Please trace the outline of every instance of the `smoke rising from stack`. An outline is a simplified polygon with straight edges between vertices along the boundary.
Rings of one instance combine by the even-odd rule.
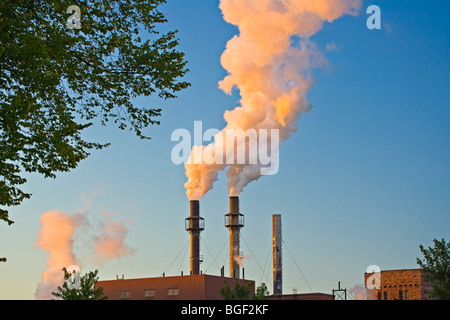
[[[311,71],[325,63],[325,59],[309,38],[320,30],[324,22],[331,22],[346,14],[356,14],[361,4],[361,0],[248,0],[244,1],[228,0],[221,0],[220,5],[225,21],[238,27],[239,33],[229,41],[221,58],[221,64],[228,71],[228,75],[219,83],[219,87],[227,94],[231,94],[234,88],[239,90],[241,98],[239,106],[223,113],[227,124],[220,134],[215,136],[215,141],[206,146],[193,146],[191,153],[190,160],[185,166],[188,180],[185,185],[189,200],[198,200],[211,190],[220,172],[228,166],[227,173],[229,192],[231,196],[238,196],[249,183],[261,177],[261,164],[236,164],[219,164],[212,161],[194,162],[193,159],[211,158],[214,154],[214,144],[223,148],[223,153],[227,154],[228,148],[235,148],[225,143],[223,138],[227,129],[258,130],[279,130],[279,143],[285,141],[297,131],[297,122],[302,113],[310,112],[312,106],[307,98],[307,94],[313,83]],[[247,147],[244,141],[239,147]]]
[[[75,245],[86,242],[94,245],[88,249],[94,250],[94,263],[100,265],[110,260],[120,258],[128,254],[134,252],[126,246],[124,242],[127,230],[123,222],[112,221],[109,214],[102,214],[102,220],[97,228],[88,222],[87,213],[77,213],[69,215],[61,211],[49,211],[41,215],[41,227],[38,234],[35,246],[40,248],[48,252],[49,256],[46,262],[47,268],[42,274],[41,282],[37,286],[35,294],[35,298],[40,300],[55,298],[50,294],[57,291],[57,287],[64,283],[64,275],[61,269],[74,265],[83,266],[83,262],[78,259],[74,252]],[[91,231],[96,235],[92,236],[88,236],[88,231]],[[83,233],[79,232],[82,228]]]
[[[250,260],[252,256],[250,255],[239,255],[234,257],[234,261],[241,267],[244,265],[244,261],[249,260]]]

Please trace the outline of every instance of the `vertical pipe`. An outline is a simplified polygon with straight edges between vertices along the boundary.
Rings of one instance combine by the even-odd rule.
[[[232,196],[230,199],[230,212],[228,217],[228,221],[230,233],[230,277],[232,278],[239,279],[240,246],[240,224],[239,201],[239,197]]]
[[[239,213],[239,197],[235,196],[230,196],[230,212],[224,216],[226,216],[226,221],[225,225],[229,228],[230,238],[230,277],[235,278],[239,278],[240,248],[240,230],[243,226],[242,214]]]
[[[232,226],[230,228],[230,267],[233,268],[229,271],[233,278],[239,278],[239,264],[240,236],[240,231],[238,227],[236,227],[239,223],[239,216],[234,214],[239,212],[239,197],[230,197],[230,213],[234,213],[230,217]]]
[[[190,234],[190,274],[196,275],[200,273],[200,233],[203,229],[203,218],[200,217],[199,200],[190,200],[190,216],[186,220],[186,229]]]
[[[273,232],[273,281],[274,295],[282,295],[282,241],[281,218],[281,214],[275,214],[272,216]]]
[[[239,197],[237,196],[230,196],[230,212],[233,213],[239,213]]]

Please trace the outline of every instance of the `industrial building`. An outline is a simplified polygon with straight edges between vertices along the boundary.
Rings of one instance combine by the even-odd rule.
[[[105,281],[99,281],[96,286],[103,287],[105,296],[110,300],[220,300],[224,299],[220,295],[220,290],[227,282],[230,288],[234,288],[235,284],[244,285],[248,283],[252,283],[253,293],[255,289],[254,281],[239,279],[232,279],[227,277],[201,274],[189,275],[165,277],[160,277],[133,279],[127,279],[119,278],[115,280]]]
[[[400,269],[396,270],[382,270],[375,272],[366,272],[364,275],[364,281],[368,300],[429,300],[425,292],[425,291],[430,289],[430,286],[424,281],[422,269]]]
[[[225,277],[225,271],[222,266],[221,276],[202,274],[200,270],[200,264],[202,260],[200,253],[200,234],[204,229],[204,219],[200,215],[200,203],[196,200],[190,201],[190,215],[185,220],[185,230],[189,232],[190,238],[190,271],[189,275],[132,279],[118,278],[114,280],[98,281],[95,287],[102,287],[109,300],[221,300],[220,290],[227,283],[232,290],[237,283],[241,286],[251,284],[252,291],[251,296],[255,294],[255,281],[244,279],[244,272],[240,270],[239,259],[242,255],[240,251],[240,231],[244,224],[244,217],[239,208],[239,197],[231,195],[230,200],[229,212],[225,216],[225,227],[229,229],[230,239],[230,264],[229,277]],[[273,230],[273,295],[267,298],[271,300],[333,300],[334,296],[330,294],[316,293],[282,295],[282,248],[281,215],[277,214],[272,216]]]

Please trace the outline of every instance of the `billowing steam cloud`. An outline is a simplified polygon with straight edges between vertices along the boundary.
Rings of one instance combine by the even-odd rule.
[[[233,259],[234,259],[234,260],[238,265],[242,267],[244,263],[244,261],[249,260],[251,259],[251,255],[235,255]]]
[[[354,285],[351,289],[349,289],[350,294],[354,296],[354,300],[374,300],[376,299],[374,290],[367,290],[363,284],[356,284],[358,285]]]
[[[308,92],[312,85],[311,70],[324,64],[325,59],[308,38],[320,30],[324,22],[331,22],[346,14],[356,14],[361,4],[360,0],[220,0],[220,6],[225,20],[239,28],[239,34],[229,41],[221,58],[222,66],[228,71],[228,75],[219,83],[219,87],[227,94],[231,94],[234,87],[238,89],[241,97],[240,104],[234,110],[226,111],[224,115],[227,124],[220,134],[215,136],[215,141],[206,146],[194,146],[191,152],[190,160],[185,166],[188,179],[185,185],[189,200],[198,200],[211,189],[220,172],[228,166],[227,173],[230,195],[238,195],[248,183],[261,177],[261,163],[251,164],[240,164],[236,161],[230,164],[214,162],[216,150],[223,148],[223,154],[236,146],[224,143],[227,129],[242,129],[244,132],[251,129],[256,131],[278,129],[280,144],[297,131],[297,121],[302,113],[309,112],[312,107],[307,97]],[[241,143],[238,147],[248,147]],[[193,161],[203,158],[203,161]]]
[[[82,262],[77,259],[73,250],[75,241],[83,240],[75,235],[77,230],[84,228],[94,231],[95,235],[92,239],[83,239],[95,244],[93,249],[95,257],[94,259],[96,264],[102,264],[112,259],[121,257],[132,252],[124,243],[124,239],[127,233],[127,230],[122,222],[111,221],[109,215],[103,215],[103,220],[98,228],[90,224],[85,213],[79,213],[68,215],[61,211],[50,211],[45,213],[41,217],[41,227],[39,231],[35,245],[48,252],[49,256],[47,260],[47,269],[43,271],[41,283],[38,284],[35,295],[36,299],[50,299],[55,298],[50,294],[57,291],[57,287],[64,283],[64,277],[62,269],[74,265],[82,266]],[[88,230],[83,230],[84,237],[89,234]]]
[[[102,215],[103,219],[100,226],[99,234],[94,236],[95,248],[96,255],[95,262],[96,264],[101,265],[110,260],[120,258],[133,252],[133,251],[125,245],[125,238],[128,232],[127,228],[125,227],[124,223],[110,220],[110,213],[105,213]]]
[[[49,257],[47,261],[47,268],[42,274],[42,281],[38,286],[35,295],[37,299],[52,299],[51,292],[55,292],[58,286],[62,285],[64,281],[64,276],[62,272],[62,268],[77,264],[74,254],[72,250],[74,232],[77,227],[84,223],[84,215],[79,215],[67,216],[64,212],[58,211],[51,211],[44,213],[41,217],[41,228],[38,234],[36,245],[49,253]]]

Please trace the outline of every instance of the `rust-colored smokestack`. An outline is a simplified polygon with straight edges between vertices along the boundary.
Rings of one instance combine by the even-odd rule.
[[[200,218],[199,201],[197,200],[190,200],[190,216],[185,219],[185,228],[190,234],[190,268],[191,274],[200,274],[200,264],[202,261],[200,255],[200,232],[204,230],[204,220],[201,216]]]
[[[272,216],[273,232],[273,285],[274,295],[282,295],[282,239],[281,218],[281,214],[275,214]]]
[[[239,196],[230,196],[230,212],[225,215],[225,226],[229,229],[230,235],[230,278],[240,278],[239,271],[241,257],[240,248],[240,230],[244,225],[244,221],[243,214],[239,213]]]

